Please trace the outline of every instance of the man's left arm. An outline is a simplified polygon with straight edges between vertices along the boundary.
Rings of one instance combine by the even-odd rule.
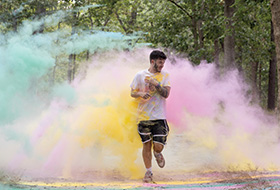
[[[168,98],[168,95],[169,97],[171,87],[169,86],[162,86],[158,83],[155,87],[158,92],[162,97],[167,98]]]
[[[162,86],[159,84],[161,83],[156,80],[152,78],[147,81],[154,86],[155,86],[155,87],[157,91],[162,97],[167,98],[168,98],[170,91],[171,87],[169,86]]]

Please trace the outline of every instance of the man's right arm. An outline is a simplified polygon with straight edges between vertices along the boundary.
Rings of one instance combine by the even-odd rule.
[[[136,98],[142,97],[140,98],[146,99],[150,97],[151,95],[148,93],[144,92],[140,92],[133,89],[131,89],[131,97]]]

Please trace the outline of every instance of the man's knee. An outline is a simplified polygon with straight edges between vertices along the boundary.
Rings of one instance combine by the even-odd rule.
[[[164,146],[162,144],[155,142],[154,143],[154,151],[158,153],[159,153],[163,150]]]

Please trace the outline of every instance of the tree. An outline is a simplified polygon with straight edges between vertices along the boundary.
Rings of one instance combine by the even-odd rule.
[[[237,67],[241,71],[246,80],[255,90],[255,97],[260,97],[262,106],[273,110],[273,94],[276,90],[275,81],[275,64],[272,60],[274,47],[271,41],[271,13],[270,4],[266,1],[228,0],[191,0],[187,1],[169,0],[162,1],[154,0],[97,0],[75,1],[69,0],[61,1],[49,0],[51,1],[2,0],[0,7],[0,29],[2,33],[12,30],[16,31],[21,24],[23,20],[39,19],[58,10],[64,10],[67,17],[63,18],[59,24],[52,27],[43,24],[35,33],[42,33],[53,32],[59,27],[68,33],[59,40],[74,41],[83,33],[94,34],[98,30],[127,34],[132,35],[138,32],[144,34],[140,42],[149,43],[153,47],[160,47],[165,48],[172,52],[181,53],[195,64],[199,64],[202,59],[215,63],[219,66],[221,62],[224,66]],[[72,81],[80,67],[79,62],[85,59],[89,59],[91,51],[85,49],[81,51],[67,51],[56,57],[56,66],[53,71],[53,82],[59,82],[66,80]]]
[[[118,4],[118,8],[116,8],[114,13],[115,13],[117,20],[118,20],[121,27],[125,33],[126,34],[130,34],[137,30],[137,13],[139,12],[139,8],[141,8],[141,1],[137,0],[135,1],[120,1]],[[126,7],[125,9],[123,8]]]
[[[235,33],[233,17],[235,10],[234,6],[235,0],[225,0],[224,12],[226,19],[226,32],[224,40],[224,63],[226,67],[233,67],[237,66],[235,64]]]
[[[23,18],[25,9],[24,10],[23,4],[24,4],[22,0],[16,1],[18,0],[9,0],[11,1],[6,0],[2,0],[0,6],[0,25],[4,25],[6,27],[0,27],[3,32],[5,32],[9,30],[17,31],[18,26],[21,22]]]
[[[276,59],[278,71],[278,88],[279,90],[280,82],[280,0],[271,0],[270,2],[271,8],[272,18],[274,33],[275,42],[276,50]],[[278,102],[277,109],[279,113],[280,107],[280,94],[278,89]]]
[[[276,74],[277,76],[276,69],[277,71],[276,59],[275,46],[272,46],[271,49],[271,59],[269,63],[270,64],[269,69],[269,77],[268,92],[267,109],[270,110],[274,110],[276,106]],[[275,42],[274,35],[273,24],[271,21],[271,40],[273,44]]]
[[[217,0],[203,1],[205,0],[177,1],[170,0],[166,1],[148,1],[151,3],[146,6],[150,6],[150,14],[148,14],[147,25],[146,23],[148,35],[146,36],[146,40],[153,43],[156,46],[160,46],[167,47],[180,53],[186,54],[190,60],[196,64],[199,64],[202,59],[212,62],[215,54],[217,59],[218,58],[222,48],[221,40],[220,39],[223,34],[223,3]]]
[[[93,2],[88,2],[88,4],[93,3],[97,5],[99,7],[95,7],[89,8],[88,12],[86,13],[84,18],[86,18],[90,20],[90,27],[88,27],[92,29],[95,27],[99,28],[104,31],[108,31],[109,27],[107,27],[112,19],[113,19],[114,10],[116,6],[116,3],[120,0],[96,0]]]
[[[268,94],[269,70],[269,61],[271,58],[271,51],[273,48],[271,42],[271,24],[270,26],[271,18],[271,12],[269,4],[265,1],[253,1],[235,0],[235,5],[236,9],[234,15],[234,19],[235,23],[234,27],[235,31],[235,55],[236,64],[239,69],[244,77],[245,81],[250,84],[251,88],[248,92],[251,94],[255,103],[259,103],[263,107],[267,107],[268,98]]]

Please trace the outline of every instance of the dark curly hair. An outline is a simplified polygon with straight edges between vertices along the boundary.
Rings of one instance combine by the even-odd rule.
[[[153,60],[160,59],[158,58],[166,60],[167,58],[167,57],[163,52],[158,50],[155,50],[151,52],[150,55],[150,61]]]

